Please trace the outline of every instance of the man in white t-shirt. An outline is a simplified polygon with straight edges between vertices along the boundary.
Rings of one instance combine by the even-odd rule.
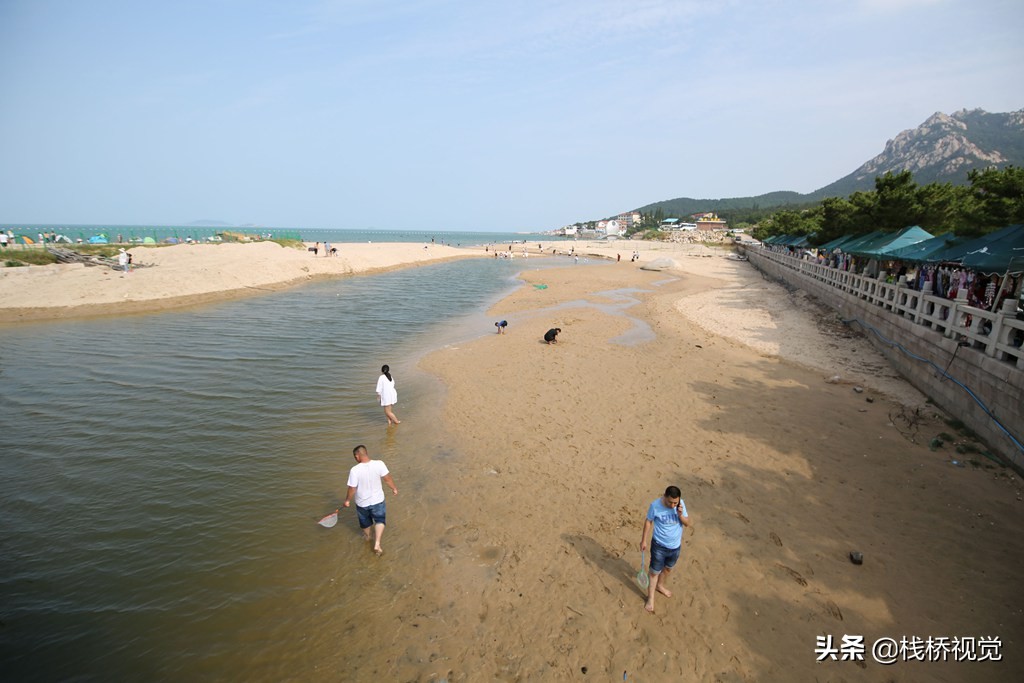
[[[394,495],[398,495],[398,490],[384,462],[377,460],[371,460],[364,444],[353,448],[353,456],[358,463],[349,470],[347,495],[343,504],[347,509],[354,496],[359,524],[367,541],[371,540],[371,528],[373,529],[374,551],[378,556],[382,554],[381,539],[386,522],[385,497],[382,486],[382,481],[390,487]]]

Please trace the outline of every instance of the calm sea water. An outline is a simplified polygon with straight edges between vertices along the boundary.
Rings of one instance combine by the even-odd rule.
[[[566,238],[523,232],[455,231],[442,229],[433,231],[415,230],[396,230],[309,228],[298,227],[263,227],[259,228],[243,228],[244,232],[269,234],[273,236],[300,239],[310,242],[327,241],[342,243],[365,242],[404,242],[427,243],[431,241],[453,245],[470,246],[516,242],[557,241]],[[104,235],[112,242],[119,236],[125,241],[148,238],[160,241],[170,238],[203,240],[223,230],[234,230],[226,227],[168,226],[31,225],[0,224],[0,230],[9,230],[36,240],[39,234],[53,232],[66,236],[73,241],[80,239],[86,241],[97,235]]]
[[[454,246],[476,246],[488,244],[506,244],[525,241],[530,244],[546,241],[561,241],[567,239],[561,236],[553,236],[529,233],[444,231],[360,230],[301,229],[304,241],[362,242],[407,242],[426,243],[433,240],[437,243],[442,243]]]
[[[518,263],[480,259],[316,284],[256,298],[176,312],[0,328],[0,657],[3,680],[337,680],[315,672],[318,661],[345,659],[337,627],[351,611],[367,615],[363,586],[393,580],[360,541],[352,518],[328,531],[314,523],[341,503],[353,445],[365,443],[388,463],[408,496],[449,453],[437,423],[440,386],[413,367],[421,351],[494,331],[484,306],[512,288]],[[381,364],[389,363],[398,383],[400,427],[388,430],[373,391]],[[396,529],[414,524],[402,506],[388,504]],[[385,549],[401,542],[398,531],[385,536]]]

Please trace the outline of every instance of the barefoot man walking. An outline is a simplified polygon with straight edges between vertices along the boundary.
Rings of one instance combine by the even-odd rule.
[[[669,598],[673,594],[667,587],[667,579],[679,557],[684,530],[691,525],[679,487],[669,486],[662,497],[652,502],[648,508],[641,539],[641,551],[647,550],[648,533],[653,528],[650,557],[648,594],[645,609],[654,614],[654,600],[655,592],[659,592]]]
[[[359,445],[352,450],[357,464],[351,468],[347,483],[347,494],[343,506],[349,508],[354,495],[359,525],[366,541],[371,540],[371,527],[373,531],[374,551],[378,556],[382,554],[381,539],[386,522],[385,496],[381,485],[382,481],[390,487],[394,495],[398,495],[398,490],[384,462],[379,460],[371,460],[364,445]]]

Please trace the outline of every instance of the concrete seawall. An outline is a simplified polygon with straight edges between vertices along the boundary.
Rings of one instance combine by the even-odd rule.
[[[1017,344],[1024,331],[1024,322],[1015,318],[1015,302],[1011,302],[995,314],[968,307],[964,298],[953,301],[925,295],[902,286],[841,271],[758,247],[740,246],[740,252],[765,275],[803,290],[835,309],[852,327],[861,329],[900,374],[935,403],[975,432],[992,450],[1019,473],[1024,474],[1024,415],[1024,351]]]

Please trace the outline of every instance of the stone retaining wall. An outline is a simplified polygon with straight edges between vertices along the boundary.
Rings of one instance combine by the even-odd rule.
[[[740,246],[740,250],[754,266],[767,275],[805,291],[838,311],[852,327],[861,329],[898,372],[935,403],[969,427],[1019,473],[1024,473],[1024,454],[1021,443],[1024,432],[1024,351],[1015,343],[1024,330],[1024,321],[1015,319],[1016,304],[1012,300],[997,314],[966,306],[966,297],[953,301],[925,295],[902,286],[846,272],[758,247]],[[948,364],[948,376],[943,373]]]

